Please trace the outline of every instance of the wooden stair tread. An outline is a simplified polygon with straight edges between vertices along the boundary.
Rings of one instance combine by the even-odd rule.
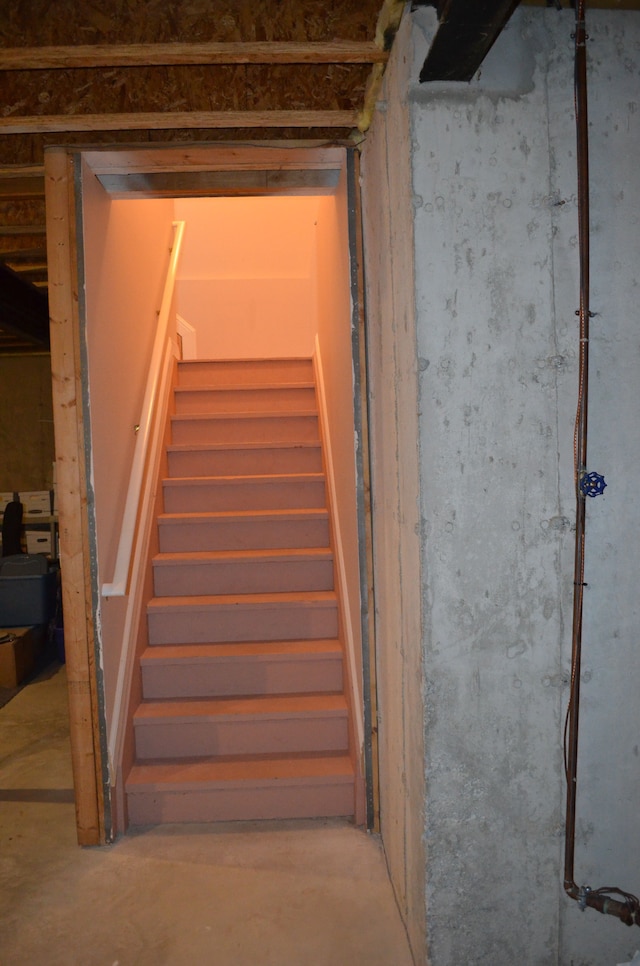
[[[271,381],[261,382],[232,382],[223,384],[206,382],[195,384],[191,386],[176,386],[174,391],[180,395],[199,392],[228,393],[236,393],[267,392],[291,389],[315,389],[315,383],[308,379],[303,379],[298,382],[275,382]]]
[[[248,420],[306,418],[310,417],[317,418],[317,409],[279,410],[240,411],[188,413],[175,414],[171,416],[171,422],[231,420]]]
[[[172,443],[166,446],[167,453],[206,452],[249,451],[295,449],[307,449],[311,448],[318,449],[321,445],[320,441],[316,440],[282,441],[263,441],[207,443],[200,444],[194,443]]]
[[[311,603],[317,606],[335,607],[337,597],[335,591],[311,591],[307,592],[269,593],[260,594],[218,595],[174,597],[153,598],[148,602],[147,609],[161,611],[168,608],[193,611],[217,607],[239,608],[237,606],[269,606],[282,609],[288,606],[296,606],[306,603]]]
[[[223,383],[215,382],[192,384],[180,384],[175,387],[176,392],[204,391],[241,392],[245,390],[268,390],[305,389],[315,389],[315,384],[313,379],[302,379],[279,382],[275,380],[256,383],[239,382],[235,383]]]
[[[240,563],[249,561],[263,563],[278,561],[332,560],[332,551],[327,547],[313,547],[315,548],[267,549],[204,551],[162,552],[154,556],[153,561],[154,565],[159,566],[181,564],[185,565],[211,562]]]
[[[277,782],[295,784],[301,780],[323,780],[329,777],[347,782],[353,781],[354,775],[352,763],[349,756],[344,754],[317,754],[277,756],[249,756],[211,757],[194,760],[180,759],[134,763],[126,783],[127,791],[156,785],[165,788],[178,787],[185,790],[191,785],[195,787],[222,782]]]
[[[186,660],[194,662],[206,662],[213,659],[230,660],[241,660],[248,657],[262,660],[287,659],[291,657],[302,660],[324,655],[333,658],[342,656],[342,647],[339,640],[324,640],[241,642],[209,644],[153,645],[146,648],[141,657],[141,663],[165,662],[170,663],[181,663]]]
[[[346,713],[346,702],[343,694],[303,694],[301,695],[263,695],[243,697],[223,697],[159,700],[143,701],[134,714],[134,723],[151,724],[155,721],[178,720],[190,720],[228,716],[239,717],[247,716],[252,718],[257,715],[266,716],[301,716],[320,713],[327,715],[340,715]]]
[[[301,355],[261,356],[239,358],[235,357],[200,357],[193,359],[178,360],[178,368],[188,368],[211,365],[220,367],[241,365],[243,367],[249,366],[268,367],[273,364],[291,364],[302,363],[311,366],[312,362],[312,356],[300,354]]]
[[[257,481],[277,485],[290,482],[294,483],[306,481],[324,481],[324,474],[320,472],[313,472],[309,473],[268,474],[223,476],[217,477],[181,477],[165,478],[162,482],[166,485],[192,485],[197,486],[236,483],[256,482]]]
[[[185,523],[204,523],[245,521],[256,518],[262,521],[271,520],[281,522],[292,520],[323,519],[328,519],[328,511],[326,507],[312,507],[308,508],[280,510],[280,509],[195,512],[173,513],[163,513],[158,515],[158,521],[163,524],[174,525]]]

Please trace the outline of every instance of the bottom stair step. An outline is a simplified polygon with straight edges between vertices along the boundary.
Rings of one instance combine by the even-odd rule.
[[[136,826],[175,822],[200,822],[353,816],[355,808],[353,767],[349,755],[319,755],[311,756],[212,758],[193,760],[150,762],[134,765],[126,783],[129,823]]]

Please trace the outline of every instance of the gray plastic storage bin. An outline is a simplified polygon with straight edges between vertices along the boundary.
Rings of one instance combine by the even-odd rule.
[[[11,576],[0,576],[0,627],[28,626],[47,623],[54,617],[56,609],[56,597],[57,571],[52,570],[42,574]]]

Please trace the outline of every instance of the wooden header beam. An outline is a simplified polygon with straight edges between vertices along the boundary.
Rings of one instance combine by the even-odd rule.
[[[132,193],[138,197],[231,197],[333,194],[338,184],[340,169],[260,170],[147,172],[123,174],[104,174],[97,177],[110,196],[117,198],[130,197]]]
[[[319,140],[301,140],[273,141],[267,139],[257,142],[224,141],[188,143],[158,142],[154,144],[97,146],[80,148],[85,161],[96,175],[169,172],[197,172],[274,170],[334,169],[341,166],[344,148]],[[309,158],[309,147],[313,148],[313,163]]]
[[[355,111],[339,111],[272,110],[268,111],[167,112],[139,113],[31,116],[19,117],[12,116],[0,117],[0,135],[12,134],[58,133],[123,130],[153,130],[243,128],[351,128],[357,126],[358,116]]]
[[[288,42],[233,42],[137,44],[121,45],[116,44],[11,48],[0,49],[0,70],[22,70],[183,65],[274,64],[373,63],[386,62],[388,54],[373,42],[327,41],[302,43]]]

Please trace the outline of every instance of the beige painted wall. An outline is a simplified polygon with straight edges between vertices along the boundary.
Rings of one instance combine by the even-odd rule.
[[[312,355],[315,330],[315,313],[312,288],[314,221],[319,199],[302,197],[286,198],[256,198],[181,199],[175,203],[176,217],[186,222],[183,250],[178,270],[177,312],[196,329],[198,356],[202,358],[246,358],[258,356],[308,356]]]
[[[54,446],[50,355],[7,356],[0,358],[0,451],[2,455],[0,462],[0,492],[50,489],[52,485],[52,463],[54,459]]]
[[[378,697],[381,830],[391,878],[417,963],[425,963],[425,864],[424,831],[425,774],[421,602],[423,583],[420,546],[418,432],[418,397],[409,122],[407,104],[410,17],[406,16],[395,41],[377,111],[362,151],[364,244],[365,248],[372,482],[372,498]]]
[[[197,353],[199,358],[221,359],[228,358],[253,358],[263,356],[311,356],[313,349],[313,335],[311,323],[313,319],[312,286],[311,278],[272,278],[184,279],[177,284],[177,313],[196,329]]]
[[[112,580],[118,541],[135,441],[135,426],[139,422],[145,385],[172,237],[173,200],[111,201],[91,172],[85,170],[83,177],[83,198],[89,403],[92,443],[92,466],[97,548],[98,584]],[[109,723],[120,654],[126,597],[101,600],[101,626],[106,715]]]
[[[324,376],[337,498],[337,507],[349,596],[349,615],[358,662],[358,675],[361,680],[361,642],[359,573],[354,421],[354,385],[352,349],[350,271],[346,179],[346,170],[343,169],[336,195],[320,197],[315,229],[315,301],[318,318],[318,339]]]

